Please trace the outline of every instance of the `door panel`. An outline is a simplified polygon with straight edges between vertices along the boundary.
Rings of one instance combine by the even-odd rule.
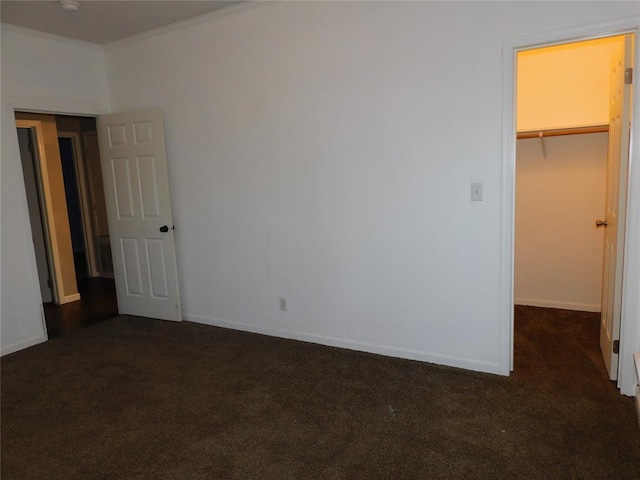
[[[118,300],[120,313],[170,320],[182,320],[178,285],[173,226],[164,138],[164,129],[161,109],[148,109],[100,116],[98,120],[103,175]]]
[[[138,166],[140,170],[139,175],[141,179],[142,214],[144,218],[160,218],[160,210],[157,186],[157,177],[155,165],[155,157],[151,156],[141,156],[138,160]]]
[[[611,79],[609,113],[609,145],[607,165],[606,226],[604,249],[601,326],[600,333],[600,346],[610,379],[616,380],[618,373],[618,354],[614,352],[614,343],[619,341],[620,333],[622,281],[622,270],[624,250],[624,239],[629,149],[629,133],[631,86],[625,83],[625,70],[631,67],[632,35],[627,35],[612,58],[610,75]]]
[[[133,199],[131,183],[131,171],[129,158],[126,157],[122,158],[115,158],[111,159],[111,169],[115,190],[115,195],[117,218],[120,220],[128,218],[134,218]]]

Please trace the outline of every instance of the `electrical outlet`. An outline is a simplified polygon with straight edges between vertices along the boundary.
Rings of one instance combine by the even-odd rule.
[[[287,311],[287,302],[286,298],[280,298],[280,310],[283,311]]]
[[[483,201],[483,184],[481,183],[471,183],[471,200],[474,201]]]

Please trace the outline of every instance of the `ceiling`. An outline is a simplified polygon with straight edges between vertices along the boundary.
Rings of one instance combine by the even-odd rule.
[[[86,0],[79,0],[80,6],[78,12],[66,12],[62,9],[58,0],[36,1],[11,1],[1,0],[0,5],[0,20],[4,23],[98,44],[105,44],[164,26],[218,10],[241,2],[228,0],[221,1],[161,0],[106,1]]]

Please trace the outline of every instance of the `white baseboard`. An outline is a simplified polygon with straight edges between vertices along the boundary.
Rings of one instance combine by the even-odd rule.
[[[636,389],[636,393],[635,400],[637,415],[639,424],[640,426],[640,386],[637,386]]]
[[[75,293],[75,294],[68,295],[64,297],[60,300],[60,305],[64,304],[69,303],[76,301],[80,301],[81,297],[79,293]]]
[[[566,302],[557,301],[520,298],[515,298],[514,302],[516,305],[531,306],[569,310],[592,312],[600,312],[602,307],[598,304],[589,304]]]
[[[5,346],[0,349],[0,357],[32,346],[41,343],[45,341],[41,336],[36,336],[23,341],[14,343],[10,345]]]
[[[636,374],[638,386],[636,386],[635,393],[635,399],[637,414],[639,423],[640,425],[640,353],[633,353]]]
[[[49,340],[46,322],[46,318],[44,310],[44,306],[42,303],[40,306],[41,319],[41,323],[43,331],[42,336],[42,341],[44,342]]]
[[[420,361],[487,373],[500,374],[498,362],[494,363],[465,358],[454,357],[445,355],[413,350],[373,344],[315,334],[287,331],[238,322],[234,322],[193,314],[183,313],[184,320],[214,326],[296,340],[329,346],[342,348],[394,357]]]

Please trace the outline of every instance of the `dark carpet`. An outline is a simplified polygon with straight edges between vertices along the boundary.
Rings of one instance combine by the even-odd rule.
[[[640,479],[640,432],[632,398],[621,396],[606,375],[598,348],[598,315],[528,307],[516,308],[516,372],[508,378],[182,322],[178,324],[131,317],[119,317],[2,358],[1,479],[500,479]]]

